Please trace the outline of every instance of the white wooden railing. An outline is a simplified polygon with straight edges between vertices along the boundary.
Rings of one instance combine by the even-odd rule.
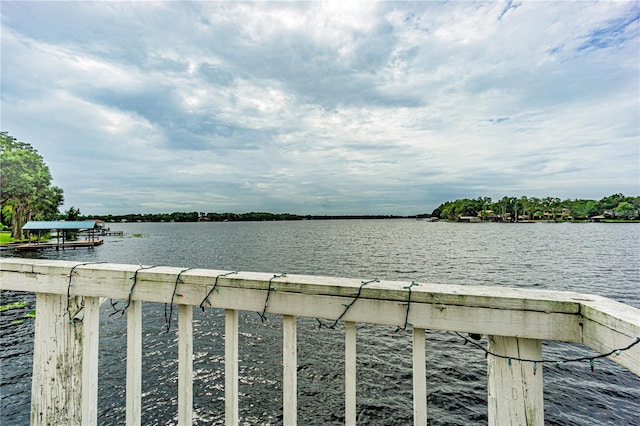
[[[550,340],[581,343],[603,354],[626,347],[640,337],[640,310],[599,296],[565,292],[502,288],[379,281],[367,282],[342,278],[207,270],[113,264],[79,264],[75,262],[5,258],[0,261],[0,289],[35,292],[37,308],[33,367],[31,424],[97,424],[98,378],[99,307],[105,299],[121,299],[126,307],[127,325],[126,424],[135,425],[141,422],[142,336],[142,302],[174,303],[178,305],[179,358],[178,363],[178,424],[192,425],[193,387],[193,342],[192,309],[200,304],[225,309],[225,417],[227,425],[238,425],[238,311],[243,310],[283,315],[283,421],[287,426],[297,423],[297,317],[324,318],[331,322],[339,318],[345,324],[345,424],[356,424],[356,322],[412,327],[414,424],[427,424],[427,386],[425,351],[425,329],[444,330],[488,335],[488,416],[490,425],[520,424],[543,425],[543,368],[532,369],[529,361],[542,358],[541,340]],[[640,376],[640,345],[634,345],[611,359]],[[499,356],[513,358],[507,364]]]

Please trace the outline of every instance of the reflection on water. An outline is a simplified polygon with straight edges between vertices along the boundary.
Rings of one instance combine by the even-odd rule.
[[[110,226],[125,231],[125,237],[113,237],[97,249],[37,253],[55,259],[234,270],[294,273],[471,285],[486,285],[574,291],[599,294],[640,308],[640,226],[632,224],[471,224],[431,223],[408,220],[347,221],[260,222],[252,223],[123,224]],[[640,379],[605,359],[591,372],[588,365],[544,366],[546,423],[554,425],[635,424],[640,406]],[[412,423],[411,332],[392,334],[393,328],[358,324],[358,421],[363,424],[405,424]],[[461,425],[486,423],[486,363],[482,352],[467,345],[453,334],[427,331],[427,357],[429,424]],[[300,318],[298,322],[298,418],[305,424],[344,424],[344,347],[342,330],[318,330],[316,320]],[[256,313],[246,312],[240,314],[240,410],[243,424],[281,424],[281,376],[282,344],[280,317],[271,314],[265,326]],[[161,425],[177,423],[177,327],[164,334],[164,305],[145,304],[143,310],[143,425]],[[194,310],[194,408],[197,424],[222,424],[224,420],[224,313],[218,309]],[[28,424],[33,321],[9,326],[23,311],[2,312],[0,338],[2,346],[2,424]],[[124,424],[126,321],[110,314],[112,308],[106,303],[101,316],[99,417],[101,424]],[[589,352],[585,347],[546,341],[543,348],[545,358],[581,356]],[[1,304],[17,298],[27,301],[26,312],[34,307],[34,296],[3,292]]]

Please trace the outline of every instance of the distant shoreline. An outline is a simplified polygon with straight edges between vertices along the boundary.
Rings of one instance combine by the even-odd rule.
[[[237,219],[213,220],[147,220],[143,219],[129,220],[106,220],[93,217],[88,217],[84,220],[102,220],[107,223],[194,223],[209,222],[213,223],[228,222],[262,222],[285,221],[332,220],[368,220],[411,219],[426,222],[435,222],[484,224],[488,223],[515,224],[538,223],[633,223],[640,223],[640,219],[625,220],[623,219],[606,219],[595,221],[586,219],[574,220],[525,220],[516,222],[483,220],[474,221],[439,219],[437,218],[432,220],[428,217],[388,215],[356,215],[352,216],[342,215],[334,216],[302,216],[295,218],[276,218],[249,219],[245,218]]]
[[[513,222],[504,221],[500,222],[496,222],[488,220],[474,221],[439,219],[432,219],[428,217],[411,216],[379,215],[356,215],[352,216],[343,215],[339,216],[301,216],[297,218],[279,219],[247,219],[225,220],[184,220],[180,221],[170,220],[147,220],[103,221],[107,223],[123,224],[134,223],[210,223],[235,222],[267,222],[280,221],[337,220],[380,220],[397,219],[414,220],[427,223],[441,222],[446,223],[477,224],[522,224],[545,223],[553,224],[570,223],[606,223],[610,224],[631,223],[640,223],[640,219],[625,220],[623,219],[604,219],[596,221],[586,220],[533,220]],[[28,239],[17,241],[9,237],[11,231],[0,231],[0,247],[3,249],[11,248],[16,245],[27,243]],[[83,220],[103,220],[93,217],[87,217]]]

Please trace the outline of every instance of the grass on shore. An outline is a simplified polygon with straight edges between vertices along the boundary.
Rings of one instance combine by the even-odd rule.
[[[11,232],[7,231],[1,231],[0,234],[0,245],[5,245],[7,244],[28,242],[28,239],[24,239],[20,240],[11,237]],[[36,241],[36,236],[31,236],[32,241]],[[41,238],[41,240],[46,240],[46,238]]]
[[[17,241],[15,239],[11,237],[11,233],[9,232],[0,232],[0,244],[7,244],[12,243]]]

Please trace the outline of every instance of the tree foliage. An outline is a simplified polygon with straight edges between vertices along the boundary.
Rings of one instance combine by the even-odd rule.
[[[63,192],[61,188],[51,185],[51,175],[48,167],[39,153],[28,143],[20,142],[5,132],[0,132],[0,209],[2,213],[1,217],[3,225],[10,225],[13,238],[22,239],[22,228],[28,220],[44,220],[57,218],[59,208],[63,202]]]
[[[614,194],[599,200],[573,199],[562,200],[556,197],[546,197],[542,198],[521,196],[520,198],[506,196],[494,203],[491,198],[461,199],[446,202],[437,207],[432,214],[443,219],[456,220],[463,216],[474,216],[497,221],[540,220],[565,220],[569,219],[584,220],[596,216],[602,216],[628,220],[640,217],[640,196],[626,196],[622,194]]]

